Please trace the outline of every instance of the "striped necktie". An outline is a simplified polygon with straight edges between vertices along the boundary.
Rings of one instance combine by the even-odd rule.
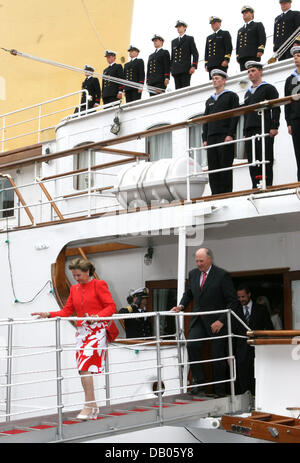
[[[244,311],[245,319],[246,323],[249,324],[250,316],[250,314],[248,306],[246,306],[244,307],[245,313]]]

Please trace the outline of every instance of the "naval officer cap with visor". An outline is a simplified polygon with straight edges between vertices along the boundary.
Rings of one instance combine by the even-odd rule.
[[[148,288],[144,287],[143,287],[136,289],[130,292],[130,296],[133,297],[140,297],[138,296],[145,298],[149,297],[149,292]]]
[[[84,67],[84,71],[93,72],[94,72],[94,68],[91,66],[86,64]]]
[[[188,25],[185,21],[179,20],[177,20],[177,22],[175,26],[175,28],[180,27],[178,26],[183,26],[187,28],[188,26]]]
[[[164,42],[164,39],[161,35],[155,34],[152,38],[151,40],[153,41],[156,40],[156,39],[161,41]]]
[[[216,22],[222,22],[222,19],[220,17],[216,16],[211,16],[209,19],[209,24],[212,24]]]
[[[132,45],[130,45],[128,49],[128,52],[132,51],[136,51],[136,52],[140,53],[140,50],[136,47]]]
[[[105,57],[112,56],[116,56],[116,52],[111,50],[106,50],[105,53]]]
[[[254,9],[250,6],[249,5],[245,5],[244,7],[243,5],[241,12],[242,14],[248,11],[251,11],[249,12],[254,13]]]

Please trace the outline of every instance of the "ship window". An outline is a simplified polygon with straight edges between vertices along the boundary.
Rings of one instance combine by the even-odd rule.
[[[165,159],[172,158],[172,132],[168,132],[162,134],[154,135],[146,139],[146,149],[150,156],[150,161],[157,161],[161,159]],[[167,124],[160,124],[155,126],[151,127],[151,129],[162,127]]]
[[[95,152],[87,150],[82,152],[78,154],[73,156],[73,170],[75,171],[83,169],[87,169],[89,164],[89,155],[91,155],[91,166],[95,165]],[[79,175],[73,177],[73,186],[75,190],[84,190],[88,188],[89,177],[88,176],[88,172],[85,172]],[[91,175],[91,186],[94,186],[94,172]]]
[[[195,125],[190,127],[189,130],[189,148],[197,148],[203,146],[202,136],[203,130],[203,125],[201,124],[197,124]],[[199,164],[203,167],[207,167],[207,151],[203,150],[198,150],[196,153],[196,159],[198,163]],[[190,156],[190,157],[194,158],[194,155],[191,151]],[[202,115],[197,115],[199,116],[195,116],[195,117],[199,117]]]
[[[7,191],[4,190],[7,188],[11,188],[11,184],[7,178],[0,178],[0,218],[10,217],[14,215],[14,210],[6,210],[4,209],[9,209],[14,207],[14,191],[11,189]]]

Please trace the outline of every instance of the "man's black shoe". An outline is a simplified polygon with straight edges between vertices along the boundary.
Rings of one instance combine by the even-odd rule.
[[[197,386],[198,387],[194,387],[188,390],[188,393],[191,395],[195,395],[200,396],[198,395],[204,396],[205,394],[204,390],[201,387]]]

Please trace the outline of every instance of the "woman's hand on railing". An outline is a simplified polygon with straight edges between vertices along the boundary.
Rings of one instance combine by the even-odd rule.
[[[50,314],[49,312],[35,312],[30,314],[32,315],[30,316],[37,316],[39,320],[40,319],[45,318],[49,318]]]

